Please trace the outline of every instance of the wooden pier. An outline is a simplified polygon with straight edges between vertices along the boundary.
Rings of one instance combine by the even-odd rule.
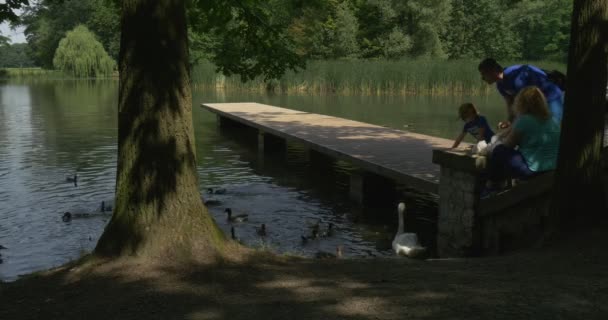
[[[490,198],[480,199],[480,182],[479,174],[485,166],[486,157],[471,155],[463,149],[447,150],[453,144],[451,140],[428,136],[340,118],[253,103],[224,103],[220,104],[202,104],[204,108],[216,114],[221,122],[226,124],[235,123],[257,130],[258,151],[264,151],[276,145],[284,145],[284,141],[295,141],[330,158],[348,161],[360,169],[350,175],[350,195],[353,200],[361,202],[382,187],[373,180],[379,176],[414,189],[438,195],[437,240],[437,252],[440,257],[452,257],[499,253],[510,248],[523,247],[535,242],[534,236],[542,234],[552,205],[553,174],[546,174],[529,180]],[[608,160],[605,160],[604,179],[608,182]]]
[[[438,194],[438,188],[440,167],[432,162],[433,149],[451,147],[453,141],[446,139],[419,134],[326,115],[305,112],[255,103],[220,103],[216,104],[202,104],[202,107],[218,115],[220,121],[234,121],[258,130],[258,146],[263,149],[265,138],[270,135],[289,141],[295,141],[330,157],[350,162],[363,171],[370,172],[424,192]],[[353,185],[362,184],[361,178],[354,177],[350,179]]]

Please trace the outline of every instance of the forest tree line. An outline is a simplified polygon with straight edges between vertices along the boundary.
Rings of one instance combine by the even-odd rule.
[[[489,56],[502,60],[551,60],[565,63],[568,47],[572,1],[568,0],[283,0],[269,0],[263,9],[270,13],[270,19],[264,22],[277,29],[300,57],[307,60],[364,59],[384,59],[393,60],[424,57],[443,59],[479,58]],[[25,28],[28,55],[22,55],[24,62],[4,61],[9,58],[14,60],[15,55],[0,54],[0,66],[34,65],[52,69],[55,52],[65,34],[80,25],[86,26],[96,37],[112,59],[117,60],[119,48],[120,13],[115,0],[43,0],[34,3],[25,10],[18,23]],[[199,28],[192,24],[189,33],[192,64],[204,59],[212,59],[220,47],[227,46],[225,28]],[[23,45],[16,44],[10,45],[4,44],[2,50],[23,50]],[[197,15],[196,10],[192,9],[188,14]]]

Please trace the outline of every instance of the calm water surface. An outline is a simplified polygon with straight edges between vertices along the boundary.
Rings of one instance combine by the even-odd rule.
[[[115,184],[117,140],[117,81],[79,81],[67,80],[35,82],[0,82],[0,244],[9,249],[1,251],[3,262],[0,266],[0,280],[14,280],[20,275],[62,264],[92,250],[109,218],[109,214],[98,214],[88,219],[75,219],[68,223],[61,221],[62,212],[97,212],[101,202],[112,203]],[[270,156],[262,162],[258,161],[253,135],[247,132],[224,132],[219,130],[214,115],[195,106],[194,117],[199,174],[202,192],[208,187],[226,187],[227,194],[212,196],[223,205],[208,208],[220,227],[228,233],[230,228],[223,213],[225,207],[250,214],[250,222],[235,225],[237,236],[246,244],[279,252],[311,256],[320,251],[335,251],[336,246],[343,245],[346,257],[367,257],[391,255],[390,241],[396,228],[396,214],[393,201],[372,207],[361,208],[348,202],[348,177],[352,168],[347,162],[335,162],[320,166],[307,161],[302,146],[288,144],[287,152]],[[461,101],[474,101],[492,123],[501,120],[504,105],[498,96],[482,97],[404,97],[292,96],[194,91],[193,98],[195,105],[205,102],[239,102],[252,101],[305,111],[331,115],[451,139],[457,135],[462,126],[456,115],[456,108]],[[437,211],[434,197],[403,189],[403,198],[408,204],[408,212],[413,217],[405,228],[420,232],[424,242],[433,243],[434,219]],[[333,237],[302,244],[300,237],[309,233],[308,227],[319,221],[323,230],[329,222],[334,223],[336,231]],[[263,239],[257,236],[255,228],[262,223],[268,226],[268,236]],[[76,173],[78,177],[77,186],[65,180]]]

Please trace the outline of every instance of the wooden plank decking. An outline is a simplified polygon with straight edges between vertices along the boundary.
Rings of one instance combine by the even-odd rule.
[[[202,107],[218,115],[288,140],[300,142],[315,150],[335,158],[348,161],[364,170],[389,178],[422,191],[437,193],[439,178],[439,166],[432,163],[432,148],[448,148],[453,144],[451,140],[408,132],[341,118],[293,110],[255,103],[220,103],[218,104],[202,104]]]

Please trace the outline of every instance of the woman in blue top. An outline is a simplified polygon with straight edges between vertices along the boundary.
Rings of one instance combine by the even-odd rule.
[[[464,103],[459,108],[459,116],[465,123],[461,133],[454,142],[452,148],[457,148],[467,133],[471,134],[477,141],[485,141],[486,143],[490,143],[491,139],[494,134],[487,122],[486,118],[479,114],[475,106],[471,103]]]
[[[505,138],[503,144],[495,147],[488,164],[488,183],[485,187],[489,190],[495,188],[497,182],[508,178],[517,178],[526,179],[539,173],[556,169],[559,145],[560,127],[551,116],[544,94],[536,86],[530,86],[521,90],[514,100],[514,110],[516,118],[509,133]],[[520,148],[515,150],[516,145]]]

